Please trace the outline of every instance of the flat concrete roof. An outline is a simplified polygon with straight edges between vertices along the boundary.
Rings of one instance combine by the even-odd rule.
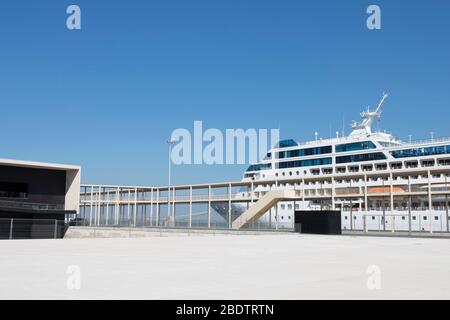
[[[65,170],[80,170],[81,166],[64,164],[52,163],[39,162],[31,161],[20,160],[10,159],[6,159],[0,158],[0,165],[4,165],[20,167],[36,168],[41,169]]]
[[[446,239],[433,239],[305,235],[296,234],[274,235],[263,235],[169,236],[145,238],[35,240],[2,241],[0,248],[1,263],[0,268],[0,299],[450,299],[450,241]],[[66,283],[73,283],[74,270],[80,270],[80,288],[71,290]]]

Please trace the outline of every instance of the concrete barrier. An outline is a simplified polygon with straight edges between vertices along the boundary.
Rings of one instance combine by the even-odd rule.
[[[256,230],[241,230],[219,229],[197,229],[175,228],[155,228],[147,227],[149,228],[109,227],[79,227],[71,226],[65,234],[65,238],[135,238],[175,236],[193,236],[228,235],[257,235],[284,234],[291,233],[286,231]]]

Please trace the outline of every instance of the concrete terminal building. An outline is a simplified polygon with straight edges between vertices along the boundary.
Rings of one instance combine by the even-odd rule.
[[[79,211],[80,183],[81,168],[79,166],[4,159],[0,159],[0,238],[15,238],[58,237],[62,236],[62,229],[67,214],[75,214]]]

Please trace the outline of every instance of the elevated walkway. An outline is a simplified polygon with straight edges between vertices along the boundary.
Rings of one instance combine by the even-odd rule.
[[[262,197],[255,203],[246,210],[243,214],[233,221],[232,226],[233,229],[240,229],[257,220],[266,212],[280,201],[287,200],[295,200],[296,198],[294,190],[274,190],[270,191]]]

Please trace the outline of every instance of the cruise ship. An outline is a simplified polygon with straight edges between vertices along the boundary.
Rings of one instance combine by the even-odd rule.
[[[340,210],[342,214],[342,228],[352,230],[405,230],[427,231],[432,230],[449,231],[449,218],[448,193],[450,186],[450,138],[434,138],[422,141],[401,141],[389,133],[372,130],[374,123],[380,120],[383,105],[389,94],[383,94],[382,98],[373,112],[369,107],[361,113],[361,122],[353,121],[351,133],[347,136],[340,136],[337,132],[335,138],[323,139],[317,137],[314,141],[298,142],[290,139],[281,141],[268,152],[264,159],[257,163],[250,165],[244,174],[243,181],[254,182],[253,193],[257,196],[263,195],[274,188],[295,189],[301,197],[298,201],[286,201],[280,202],[260,219],[260,223],[265,223],[278,228],[292,228],[294,210]],[[248,209],[248,204],[233,203],[231,212],[235,218]],[[225,216],[229,210],[226,204],[214,204],[214,209],[221,215]],[[242,190],[241,194],[243,198],[248,196],[249,190]]]

